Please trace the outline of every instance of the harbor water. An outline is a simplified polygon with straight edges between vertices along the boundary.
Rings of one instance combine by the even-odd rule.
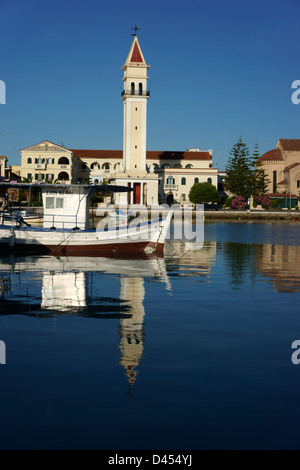
[[[3,253],[0,258],[0,337],[2,348],[0,363],[0,449],[180,449],[298,449],[300,370],[296,341],[300,339],[300,225],[296,222],[222,222],[206,221],[204,232],[204,245],[172,239],[166,244],[164,256],[132,259],[83,257],[18,256]]]

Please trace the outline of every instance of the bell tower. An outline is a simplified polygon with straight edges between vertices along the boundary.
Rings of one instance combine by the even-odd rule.
[[[124,171],[134,175],[140,172],[146,172],[146,136],[147,114],[147,101],[150,95],[149,91],[147,91],[147,69],[150,67],[146,63],[141,50],[136,33],[138,28],[135,27],[134,38],[127,58],[122,68],[124,72],[123,80],[124,84],[124,89],[121,95],[124,110],[123,129],[123,165]]]

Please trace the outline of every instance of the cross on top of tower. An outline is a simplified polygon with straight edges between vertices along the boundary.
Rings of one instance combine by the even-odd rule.
[[[132,35],[133,36],[137,36],[137,30],[141,30],[141,28],[138,28],[136,24],[135,23],[135,27],[131,28],[131,29],[135,31]]]

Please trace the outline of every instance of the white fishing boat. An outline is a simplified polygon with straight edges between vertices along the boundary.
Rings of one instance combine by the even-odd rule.
[[[106,227],[102,220],[95,228],[90,229],[89,212],[89,199],[97,192],[110,193],[131,191],[131,188],[121,186],[99,185],[56,185],[40,184],[44,210],[43,227],[33,227],[23,223],[14,224],[4,221],[0,227],[0,248],[21,252],[48,253],[59,255],[90,255],[108,252],[130,252],[143,251],[147,253],[155,252],[162,252],[171,221],[172,213],[168,213],[166,217],[161,217],[154,220],[146,220],[142,221],[137,218],[127,224],[121,225],[114,223],[108,223]],[[0,183],[4,187],[23,187],[28,185],[24,184]]]

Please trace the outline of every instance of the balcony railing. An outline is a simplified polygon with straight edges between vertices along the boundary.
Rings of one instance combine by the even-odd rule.
[[[58,165],[59,169],[71,169],[71,165],[65,164],[60,164]]]
[[[39,164],[35,164],[34,167],[35,169],[39,169],[42,170],[46,169],[46,163],[37,163]]]
[[[164,190],[176,190],[177,192],[178,188],[178,185],[174,184],[164,184]]]
[[[138,90],[133,91],[129,90],[123,90],[121,94],[121,98],[123,96],[144,96],[149,97],[150,95],[150,91],[141,91],[141,92]]]

